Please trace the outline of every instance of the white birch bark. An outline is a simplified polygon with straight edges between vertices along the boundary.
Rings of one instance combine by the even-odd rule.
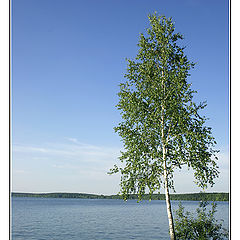
[[[168,183],[168,179],[166,165],[166,159],[164,162],[164,171],[165,187],[165,196],[166,200],[167,212],[169,223],[169,227],[170,239],[172,240],[176,240],[174,228],[173,217],[171,207],[170,197],[169,192]],[[165,148],[163,151],[165,152]],[[164,152],[163,154],[165,154]]]

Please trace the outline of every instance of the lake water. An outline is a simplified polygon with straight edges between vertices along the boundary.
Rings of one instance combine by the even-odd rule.
[[[168,230],[168,222],[165,201],[155,200],[150,202],[146,201],[139,203],[134,200],[129,200],[125,203],[123,200],[107,199],[65,199],[43,198],[28,198],[12,197],[12,240],[96,240],[123,240],[134,239],[138,240],[169,239]],[[224,219],[224,227],[228,229],[229,206],[228,202],[217,202],[217,208],[216,219]],[[182,201],[182,205],[189,211],[194,211],[198,206],[198,202],[192,201]],[[178,209],[178,201],[172,201],[172,206],[174,210]]]

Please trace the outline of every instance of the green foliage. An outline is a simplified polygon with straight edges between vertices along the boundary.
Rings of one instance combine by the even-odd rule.
[[[187,81],[190,69],[194,67],[194,63],[190,62],[184,52],[184,48],[177,43],[184,38],[181,34],[175,32],[175,28],[172,19],[154,14],[149,16],[150,26],[147,30],[147,35],[141,34],[138,45],[139,49],[137,56],[134,60],[128,59],[127,73],[125,75],[126,81],[120,84],[119,101],[116,107],[120,110],[123,121],[114,129],[122,139],[124,145],[125,151],[121,152],[120,160],[122,163],[121,167],[116,165],[110,170],[110,174],[121,172],[121,193],[126,200],[132,194],[137,194],[140,200],[148,188],[150,198],[155,191],[159,190],[162,186],[164,171],[167,172],[167,186],[174,189],[173,176],[174,168],[180,168],[184,165],[193,168],[197,185],[203,188],[214,184],[214,178],[218,177],[216,150],[214,150],[215,141],[211,132],[211,128],[205,126],[206,118],[200,115],[199,111],[205,107],[206,103],[197,104],[193,102],[193,94],[196,92],[191,89],[191,85]]]
[[[176,212],[175,227],[175,232],[177,240],[220,240],[225,239],[229,236],[227,230],[222,227],[222,223],[220,223],[215,219],[214,215],[216,211],[216,207],[217,207],[216,203],[212,203],[212,209],[207,212],[207,208],[208,202],[204,201],[199,203],[199,207],[196,212],[197,216],[195,217],[189,212],[185,212],[183,206],[179,203],[179,208]]]

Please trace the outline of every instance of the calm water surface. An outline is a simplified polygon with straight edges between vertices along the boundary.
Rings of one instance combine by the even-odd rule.
[[[106,199],[65,199],[43,198],[28,198],[12,197],[12,240],[91,240],[108,240],[113,239],[120,240],[134,239],[138,240],[169,239],[168,230],[168,222],[165,201],[156,200],[151,202],[145,201],[138,203],[134,200],[130,200],[126,202],[122,200]],[[228,216],[229,206],[228,202],[217,202],[217,208],[216,219],[224,219],[224,227],[228,228]],[[194,211],[198,206],[198,202],[190,201],[182,201],[182,205],[189,211]],[[172,206],[174,210],[178,209],[178,201],[172,201]]]

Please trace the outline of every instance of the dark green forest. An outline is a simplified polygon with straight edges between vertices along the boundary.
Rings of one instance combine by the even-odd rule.
[[[122,196],[118,195],[98,195],[94,194],[76,193],[19,193],[13,192],[11,197],[30,197],[51,198],[70,198],[91,199],[122,199]],[[200,193],[178,194],[170,194],[171,200],[180,200],[199,201],[229,201],[229,193],[206,193],[200,192]],[[151,198],[153,200],[165,200],[165,194],[153,194]],[[137,194],[132,194],[130,195],[129,195],[128,199],[138,199]],[[143,200],[149,200],[149,196],[150,195],[146,194],[143,196]]]

